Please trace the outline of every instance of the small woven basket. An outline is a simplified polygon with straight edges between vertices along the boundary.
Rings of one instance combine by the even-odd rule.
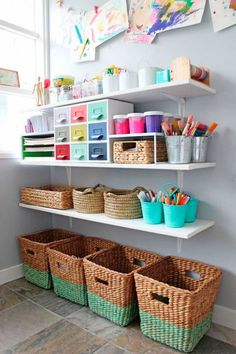
[[[72,191],[73,187],[57,185],[46,185],[41,187],[24,187],[20,189],[20,198],[22,203],[56,209],[68,209],[73,208]]]
[[[81,238],[73,239],[58,245],[52,246],[47,249],[54,288],[54,292],[59,296],[82,305],[87,305],[87,291],[83,263],[83,258],[101,250],[109,249],[118,245],[117,243],[97,237],[85,237]]]
[[[166,143],[165,139],[161,138],[157,138],[156,143],[156,162],[164,162],[168,161],[168,157],[167,152]]]
[[[109,250],[98,252],[97,254],[84,258],[84,264],[88,295],[88,301],[90,309],[99,315],[104,317],[121,326],[127,326],[138,314],[138,309],[134,281],[134,273],[140,268],[153,263],[160,259],[160,256],[147,251],[137,249],[125,246],[120,246]]]
[[[109,190],[109,188],[103,185],[98,184],[94,187],[84,187],[78,188],[73,190],[73,199],[74,209],[79,212],[82,213],[103,213],[104,211],[104,192]]]
[[[50,229],[26,235],[23,235],[18,237],[20,249],[21,257],[23,265],[24,275],[26,279],[30,282],[35,284],[43,288],[47,289],[51,288],[51,277],[47,253],[47,248],[50,246],[62,243],[69,240],[77,238],[82,238],[82,236],[77,233],[72,232],[58,229]]]
[[[141,329],[144,334],[152,339],[170,346],[178,350],[186,352],[191,352],[210,327],[211,323],[213,308],[220,283],[222,272],[217,268],[194,260],[175,257],[165,257],[157,263],[135,273],[135,282],[138,299],[139,309],[141,321]]]
[[[132,190],[114,190],[110,192],[104,192],[104,200],[105,204],[104,209],[106,215],[112,218],[117,219],[136,219],[142,217],[141,205],[140,201],[137,196],[138,192],[145,189],[142,187],[137,187]]]
[[[144,140],[140,141],[118,141],[113,143],[113,159],[114,163],[125,164],[145,164],[154,163],[154,142],[150,140]]]

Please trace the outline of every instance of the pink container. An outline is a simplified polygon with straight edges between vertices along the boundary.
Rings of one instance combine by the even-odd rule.
[[[143,113],[131,113],[127,116],[129,119],[129,123],[130,133],[144,133],[145,131],[145,118]]]
[[[114,124],[114,130],[115,134],[128,134],[130,133],[129,124],[129,118],[128,120],[127,115],[115,115],[113,116]]]

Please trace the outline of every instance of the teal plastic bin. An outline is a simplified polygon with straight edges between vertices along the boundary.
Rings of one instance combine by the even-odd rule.
[[[179,228],[183,227],[185,222],[187,210],[187,205],[171,205],[163,204],[164,214],[164,219],[166,226],[170,227],[171,228]]]
[[[196,221],[197,215],[198,210],[199,202],[197,199],[191,198],[187,205],[187,210],[185,222],[188,223],[192,223]]]
[[[141,204],[144,222],[148,224],[159,224],[163,222],[163,207],[162,203],[158,202],[147,202],[141,201]]]

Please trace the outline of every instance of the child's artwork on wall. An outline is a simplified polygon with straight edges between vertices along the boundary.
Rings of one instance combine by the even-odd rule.
[[[215,32],[219,31],[236,24],[236,0],[209,0],[210,4],[211,13],[214,31]]]
[[[142,42],[151,43],[155,37],[156,34],[165,31],[197,24],[201,22],[205,7],[206,0],[131,0],[130,13],[129,12],[130,24],[125,39],[129,41]]]
[[[72,58],[73,62],[79,63],[77,62],[94,61],[95,59],[95,48],[93,44],[91,42],[89,38],[88,21],[88,15],[89,14],[84,11],[79,12],[81,13],[76,14],[76,20],[74,24],[74,27],[72,31],[72,47],[71,45],[72,53]]]
[[[88,26],[90,31],[90,40],[92,44],[96,47],[115,36],[124,31],[128,28],[128,17],[126,0],[110,0],[101,7],[95,7],[94,11],[92,12]]]

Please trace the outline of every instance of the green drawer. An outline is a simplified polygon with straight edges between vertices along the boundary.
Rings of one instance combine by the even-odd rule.
[[[72,144],[71,147],[71,159],[74,160],[83,161],[88,159],[87,156],[87,144]]]
[[[108,116],[107,107],[107,102],[101,101],[102,102],[98,101],[97,102],[89,103],[88,108],[88,118],[90,122],[98,122],[103,120],[107,120],[107,114]]]

